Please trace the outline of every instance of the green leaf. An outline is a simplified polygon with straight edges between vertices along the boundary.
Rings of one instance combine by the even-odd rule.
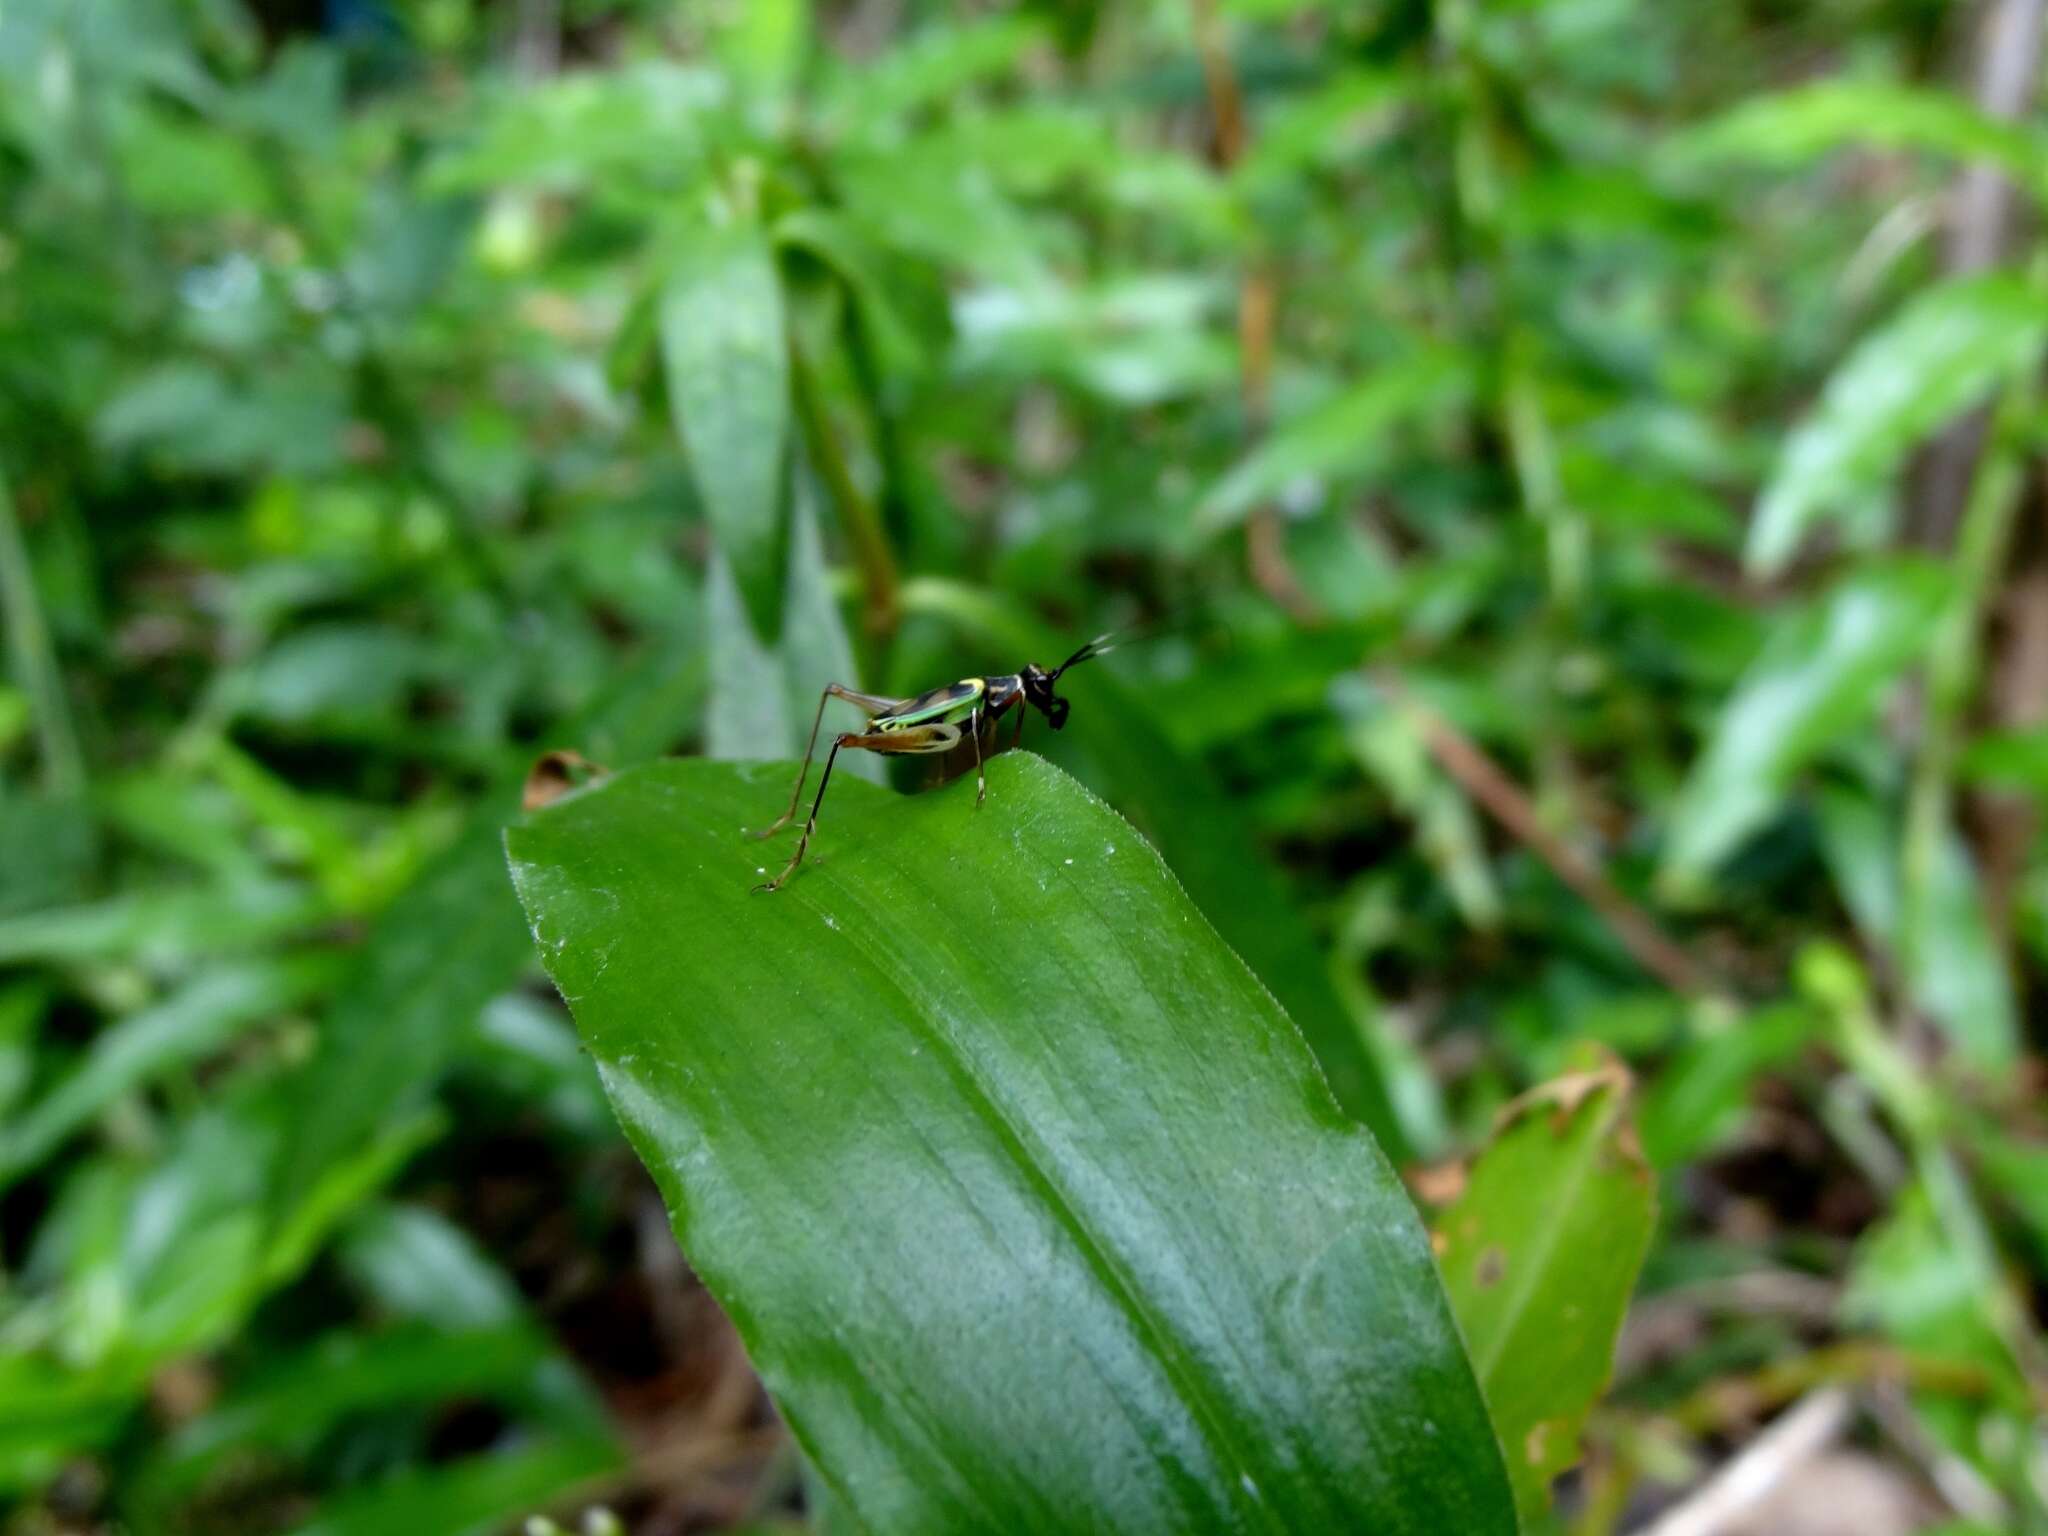
[[[115,958],[165,970],[181,968],[200,956],[248,950],[273,943],[327,915],[326,905],[293,882],[267,879],[216,885],[194,885],[135,890],[97,902],[25,912],[0,919],[0,965],[39,961],[76,964]]]
[[[707,571],[705,613],[710,678],[705,727],[705,754],[718,759],[743,760],[805,752],[825,684],[835,682],[857,687],[859,675],[826,565],[808,478],[800,479],[791,510],[792,531],[785,627],[775,643],[764,645],[751,627],[729,562],[713,550]],[[845,771],[880,784],[885,776],[880,758],[858,753],[840,765]]]
[[[1675,169],[1732,158],[1786,166],[1798,165],[1849,144],[1930,151],[1962,161],[1986,160],[1996,165],[2039,198],[2048,197],[2048,146],[2034,131],[1986,116],[1952,93],[1874,82],[1831,80],[1752,100],[1686,134],[1666,142],[1661,157]]]
[[[429,194],[459,193],[509,185],[568,190],[645,178],[667,185],[694,176],[706,155],[706,126],[725,99],[726,85],[715,73],[656,59],[645,59],[612,70],[570,70],[542,82],[524,76],[480,95],[461,143],[439,153],[421,180]]]
[[[302,1111],[295,1121],[273,1196],[275,1218],[287,1222],[329,1173],[428,1089],[490,999],[515,984],[529,958],[516,904],[502,879],[500,831],[516,810],[528,763],[521,761],[481,799],[459,837],[382,913],[323,1022],[319,1049],[302,1077]],[[632,760],[658,752],[678,735],[703,682],[693,636],[676,635],[653,647],[604,699],[553,737],[600,761]]]
[[[628,1133],[664,1192],[683,1249],[735,1322],[797,1436],[862,1527],[898,1534],[995,1530],[1511,1532],[1511,1494],[1413,1211],[1384,1157],[1338,1110],[1299,1034],[1127,823],[1041,759],[1016,753],[992,762],[984,807],[965,783],[911,798],[835,779],[809,865],[779,894],[751,891],[772,852],[738,836],[778,808],[791,767],[662,762],[566,798],[508,834],[513,871],[544,961],[572,1009]]]
[[[1386,696],[1373,682],[1355,672],[1345,672],[1330,683],[1330,702],[1343,724],[1345,740],[1358,762],[1386,793],[1400,814],[1414,823],[1419,850],[1441,880],[1459,913],[1473,928],[1488,932],[1500,926],[1501,904],[1477,818],[1463,792],[1433,765],[1416,710]]]
[[[1952,825],[1941,829],[1925,897],[1912,914],[1920,931],[1908,933],[1901,891],[1900,813],[1871,796],[1840,786],[1817,797],[1822,848],[1844,903],[1866,939],[1900,961],[1911,1001],[1931,1018],[1975,1067],[1992,1072],[2009,1070],[2019,1054],[2018,1013],[2007,962],[1992,931],[1970,850]]]
[[[1942,572],[1928,566],[1897,562],[1865,567],[1818,601],[1783,618],[1723,711],[1673,805],[1660,884],[1674,900],[1697,890],[1714,866],[1773,813],[1799,771],[1871,715],[1900,669],[1923,652],[1948,586]]]
[[[1747,1117],[1751,1087],[1760,1076],[1791,1059],[1815,1039],[1819,1028],[1812,1010],[1797,1004],[1784,1004],[1704,1027],[1666,1062],[1642,1093],[1637,1113],[1645,1155],[1660,1170],[1672,1169],[1698,1157],[1738,1131]]]
[[[8,857],[0,867],[0,918],[76,903],[85,894],[97,854],[98,830],[86,802],[78,796],[41,793],[0,794],[0,846],[8,849]]]
[[[1448,413],[1468,401],[1474,389],[1473,369],[1461,353],[1432,348],[1382,370],[1295,420],[1281,425],[1213,488],[1198,510],[1198,525],[1209,533],[1237,524],[1259,505],[1303,486],[1319,486],[1325,478],[1359,475],[1378,461],[1392,435]]]
[[[307,1455],[339,1421],[396,1404],[438,1403],[466,1397],[516,1401],[553,1356],[551,1340],[530,1322],[444,1331],[440,1327],[407,1326],[380,1333],[353,1332],[330,1335],[304,1350],[266,1362],[228,1398],[164,1439],[142,1473],[140,1498],[157,1506],[190,1490],[224,1456],[258,1446]]]
[[[423,1205],[380,1204],[361,1211],[338,1242],[340,1266],[389,1313],[403,1317],[415,1318],[451,1332],[497,1326],[521,1316],[521,1302],[515,1282],[464,1231],[440,1213]]]
[[[332,966],[319,959],[258,962],[206,971],[168,998],[111,1026],[95,1038],[83,1062],[63,1079],[42,1089],[29,1109],[0,1128],[0,1187],[35,1164],[118,1098],[172,1068],[195,1064],[252,1026],[300,1002],[332,977]]]
[[[752,624],[764,641],[780,634],[787,535],[782,494],[789,397],[783,300],[771,244],[757,228],[736,227],[706,232],[687,246],[669,276],[660,304],[659,323],[670,405],[719,547],[732,569]]]
[[[1790,436],[1751,525],[1745,560],[1753,572],[1773,576],[1788,566],[1804,536],[1829,512],[1863,515],[1865,536],[1880,537],[1888,530],[1868,524],[1907,457],[1925,437],[2007,379],[2037,364],[2048,333],[2048,302],[2036,288],[2007,274],[1991,274],[1950,281],[1919,294],[1886,325],[1865,339],[1830,377],[1817,411]]]
[[[411,1467],[374,1486],[330,1500],[314,1519],[296,1528],[293,1536],[385,1536],[394,1531],[432,1532],[439,1536],[476,1536],[503,1530],[515,1518],[561,1502],[620,1468],[623,1454],[610,1439],[593,1436],[556,1436],[516,1445],[499,1453],[476,1456],[444,1465]]]
[[[1434,1223],[1442,1273],[1504,1450],[1517,1505],[1526,1524],[1547,1507],[1550,1480],[1577,1461],[1579,1431],[1610,1376],[1614,1347],[1652,1230],[1656,1189],[1626,1116],[1628,1078],[1618,1065],[1554,1080],[1516,1102],[1474,1165],[1464,1192]]]
[[[778,246],[801,251],[830,269],[844,286],[869,337],[884,370],[899,376],[921,372],[945,337],[920,335],[912,318],[899,307],[882,254],[874,249],[857,224],[824,208],[806,206],[792,211],[777,221],[774,233]]]

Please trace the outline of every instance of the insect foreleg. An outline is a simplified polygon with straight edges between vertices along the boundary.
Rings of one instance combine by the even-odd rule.
[[[973,739],[975,752],[977,772],[977,807],[985,801],[986,791],[985,769],[982,747],[982,736],[985,722],[984,711],[978,706],[971,714],[968,730]]]

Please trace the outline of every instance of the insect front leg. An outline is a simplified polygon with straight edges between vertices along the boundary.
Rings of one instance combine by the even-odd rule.
[[[968,728],[974,743],[977,772],[977,808],[985,801],[986,790],[985,767],[982,746],[982,735],[986,723],[983,711],[977,707],[971,714]]]

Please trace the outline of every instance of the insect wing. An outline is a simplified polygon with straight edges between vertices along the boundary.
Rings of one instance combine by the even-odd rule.
[[[910,700],[895,712],[873,722],[880,729],[898,729],[941,719],[947,715],[972,706],[986,691],[986,681],[979,678],[971,678],[925,692]]]

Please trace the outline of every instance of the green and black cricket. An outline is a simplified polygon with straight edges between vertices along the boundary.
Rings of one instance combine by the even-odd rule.
[[[833,682],[824,688],[802,766],[787,811],[756,837],[771,837],[793,821],[812,759],[826,702],[835,697],[855,705],[869,717],[865,731],[838,734],[833,740],[810,813],[791,861],[775,878],[754,888],[768,891],[779,889],[804,860],[838,751],[843,747],[888,755],[943,753],[968,738],[976,748],[977,806],[986,798],[983,739],[1004,715],[1015,710],[1017,723],[1012,748],[1021,740],[1027,705],[1043,713],[1054,731],[1065,727],[1070,702],[1055,693],[1055,686],[1064,672],[1123,643],[1125,636],[1113,633],[1095,637],[1050,671],[1033,662],[1012,675],[968,678],[903,699],[864,693]]]

